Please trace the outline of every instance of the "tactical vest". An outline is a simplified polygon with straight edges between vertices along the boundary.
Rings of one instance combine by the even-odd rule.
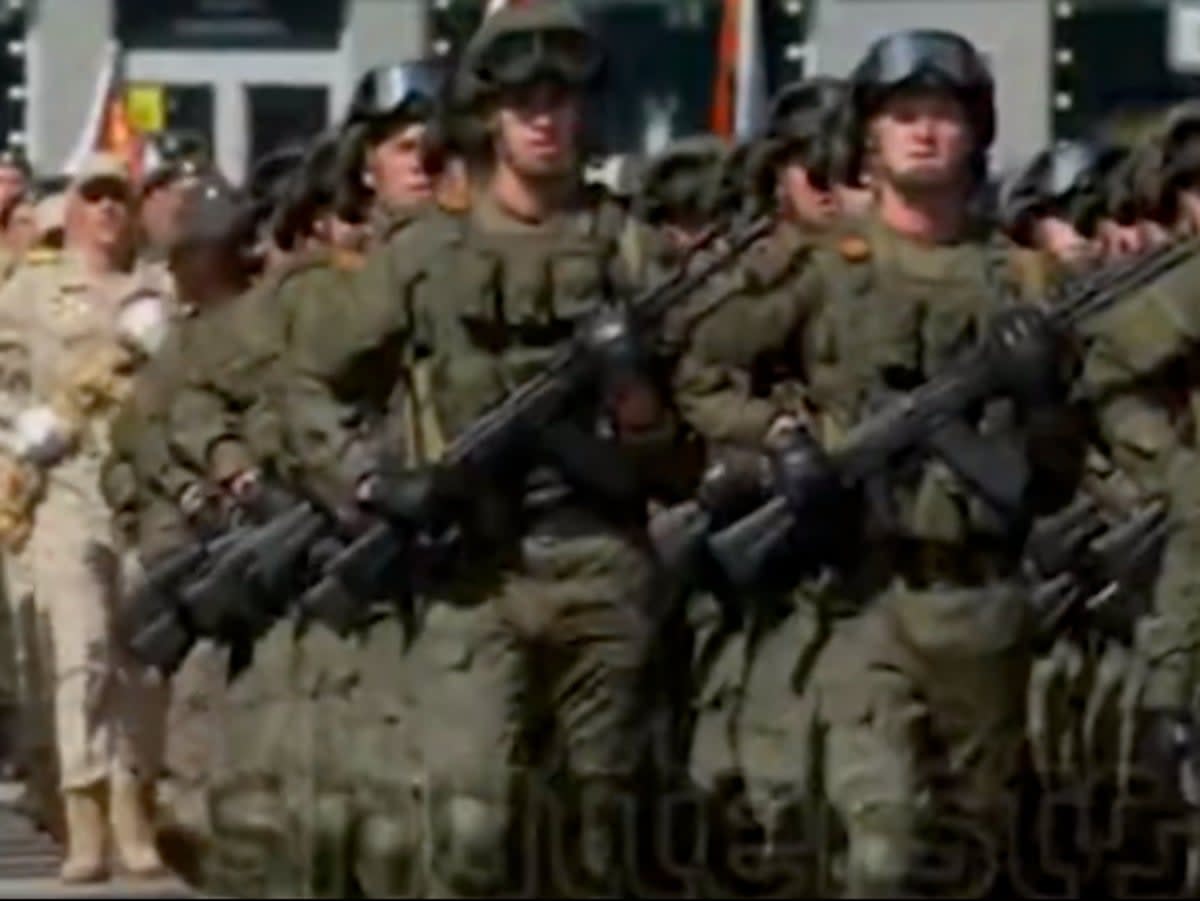
[[[485,231],[467,216],[456,217],[457,234],[430,263],[414,288],[415,328],[414,356],[428,365],[430,399],[442,437],[452,438],[482,412],[541,370],[573,333],[580,319],[596,308],[598,302],[614,299],[628,292],[627,278],[618,259],[624,218],[615,208],[603,206],[576,216],[566,227],[550,235],[500,234]]]
[[[975,343],[986,318],[1001,306],[1029,293],[1012,263],[1012,251],[998,238],[971,247],[920,249],[870,231],[870,239],[852,234],[835,243],[836,251],[813,256],[826,292],[806,334],[811,396],[822,413],[821,428],[826,446],[838,446],[852,426],[893,395],[914,389],[944,369],[953,357]],[[972,532],[981,512],[978,503],[939,460],[925,460],[887,474],[885,493],[886,521],[874,524],[892,535],[955,545]]]

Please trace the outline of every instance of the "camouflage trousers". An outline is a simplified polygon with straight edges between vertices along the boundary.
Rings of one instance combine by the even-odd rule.
[[[256,646],[252,664],[229,684],[222,705],[226,724],[223,748],[207,786],[211,848],[204,861],[202,882],[210,891],[243,897],[419,896],[419,822],[406,690],[405,642],[398,619],[388,615],[346,640],[315,624],[299,635],[293,622],[279,622]]]
[[[1021,762],[1029,652],[1025,639],[1023,594],[1015,587],[913,589],[897,580],[855,618],[839,623],[821,654],[805,695],[804,716],[824,798],[845,838],[844,870],[833,877],[851,897],[893,895],[914,890],[973,895],[987,890],[1005,853]]]
[[[693,609],[709,612],[692,618],[700,646],[709,648],[697,661],[692,733],[688,759],[690,780],[711,800],[709,815],[718,838],[709,851],[706,877],[712,890],[722,896],[743,887],[785,883],[790,891],[808,894],[814,887],[825,849],[812,830],[813,801],[810,704],[804,693],[819,654],[843,613],[842,587],[834,580],[809,580],[785,596],[747,598],[740,607],[750,613],[747,622],[734,633],[720,634],[711,624],[714,599],[703,596],[693,599]]]
[[[436,896],[534,895],[543,879],[555,894],[593,896],[618,890],[620,815],[632,805],[634,781],[645,760],[654,714],[645,682],[650,651],[654,568],[646,550],[634,540],[596,528],[583,534],[526,536],[518,565],[481,574],[431,604],[411,653],[417,734],[423,773],[431,889]],[[565,791],[554,777],[565,775]]]

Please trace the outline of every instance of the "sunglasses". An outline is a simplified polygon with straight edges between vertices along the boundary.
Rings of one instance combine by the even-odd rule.
[[[86,203],[95,204],[107,199],[120,204],[129,204],[131,196],[130,189],[125,182],[115,179],[102,178],[88,181],[79,188],[79,195]]]

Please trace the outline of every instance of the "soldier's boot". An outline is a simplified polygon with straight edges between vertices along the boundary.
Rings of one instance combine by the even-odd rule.
[[[153,789],[130,775],[120,775],[112,779],[110,805],[112,832],[118,854],[125,872],[132,877],[151,878],[165,875],[166,871],[156,845],[156,836],[153,820]]]
[[[67,790],[63,793],[67,853],[60,869],[60,880],[67,884],[78,884],[105,881],[108,877],[106,838],[107,834],[105,811],[105,787],[102,782],[83,788]]]

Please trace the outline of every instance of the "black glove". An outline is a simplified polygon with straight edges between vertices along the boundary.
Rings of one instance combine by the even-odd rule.
[[[986,340],[994,373],[1001,387],[1019,400],[1031,406],[1044,406],[1054,402],[1061,396],[1059,372],[1059,340],[1045,312],[1034,306],[1015,306],[994,315],[987,329]]]
[[[576,331],[575,340],[577,345],[599,371],[605,374],[639,371],[646,354],[643,343],[627,308],[605,304],[599,307],[581,321]]]
[[[786,498],[797,520],[804,522],[817,521],[836,506],[843,493],[838,473],[828,455],[806,430],[798,428],[790,433],[786,441],[775,454],[773,460],[775,479],[779,493]]]
[[[743,451],[722,451],[716,461],[705,470],[697,490],[697,502],[719,523],[733,521],[754,509],[764,501],[771,485],[773,475],[770,458],[760,453]]]

